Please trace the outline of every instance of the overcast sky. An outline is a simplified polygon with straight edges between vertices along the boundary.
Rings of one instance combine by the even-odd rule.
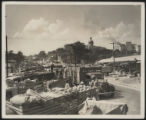
[[[132,43],[140,44],[140,31],[141,11],[140,6],[128,5],[76,5],[78,6],[72,5],[6,5],[6,13],[7,17],[6,24],[6,32],[8,36],[8,49],[15,51],[13,52],[22,51],[26,55],[38,54],[41,49],[47,52],[63,46],[68,43],[72,43],[76,41],[81,41],[88,45],[89,38],[93,36],[94,44],[97,46],[102,46],[110,49],[112,48],[111,41],[118,41],[122,43],[129,41],[134,42]]]

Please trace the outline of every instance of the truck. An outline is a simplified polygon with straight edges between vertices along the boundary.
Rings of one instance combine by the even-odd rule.
[[[102,98],[109,98],[113,97],[115,93],[115,89],[114,85],[113,85],[109,83],[108,82],[108,81],[104,79],[104,75],[105,71],[104,73],[103,68],[102,66],[95,66],[81,67],[77,66],[79,67],[74,67],[68,68],[69,71],[68,72],[70,73],[70,77],[72,84],[79,85],[81,81],[84,82],[85,85],[89,85],[89,82],[93,81],[91,80],[95,80],[97,79],[99,84],[95,87],[97,87],[99,91],[99,97]]]

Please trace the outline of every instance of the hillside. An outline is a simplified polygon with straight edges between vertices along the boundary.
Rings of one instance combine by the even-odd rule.
[[[71,43],[73,44],[68,44],[64,45],[64,48],[59,48],[53,51],[49,52],[48,53],[48,57],[51,57],[52,61],[53,60],[57,59],[57,56],[61,56],[59,57],[61,58],[63,62],[68,63],[72,63],[76,64],[83,63],[93,63],[97,60],[98,60],[111,57],[112,55],[112,50],[107,49],[103,47],[95,46],[91,49],[88,49],[86,45],[85,44],[78,41],[79,42]]]

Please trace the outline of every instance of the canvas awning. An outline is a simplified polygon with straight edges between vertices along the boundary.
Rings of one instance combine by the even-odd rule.
[[[135,55],[131,56],[119,57],[115,58],[115,62],[120,62],[133,61],[140,61],[141,60],[140,55]],[[111,58],[103,59],[99,61],[95,62],[98,63],[109,63],[113,62],[113,57]]]

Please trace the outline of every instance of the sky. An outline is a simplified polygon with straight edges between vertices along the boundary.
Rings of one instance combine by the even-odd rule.
[[[38,54],[42,49],[46,52],[54,50],[60,47],[62,47],[66,44],[72,43],[78,41],[85,43],[86,46],[91,36],[93,39],[95,46],[100,46],[105,47],[112,50],[112,46],[111,42],[116,41],[123,43],[127,41],[131,41],[131,42],[136,44],[140,44],[141,9],[139,5],[6,5],[6,33],[8,37],[8,50],[12,50],[15,52],[22,51],[24,55],[29,55]]]

